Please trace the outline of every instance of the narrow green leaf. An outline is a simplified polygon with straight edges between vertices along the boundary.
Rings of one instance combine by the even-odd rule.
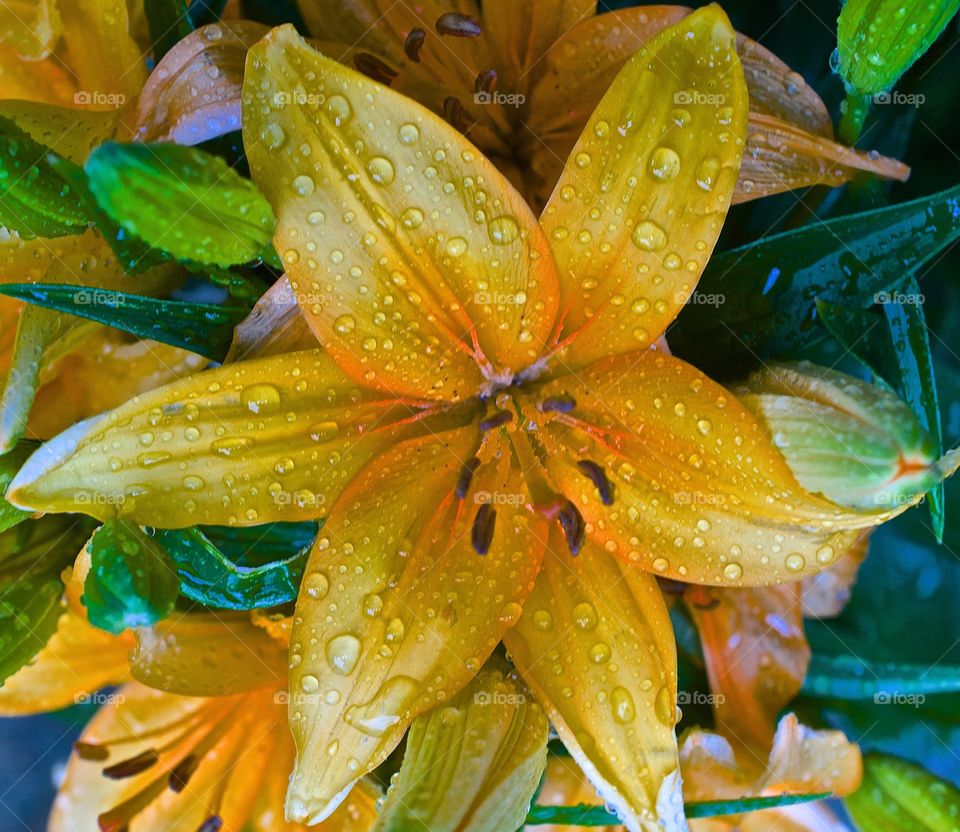
[[[946,832],[957,829],[957,819],[960,814],[960,791],[952,783],[934,776],[921,766],[890,756],[879,754],[869,754],[864,757],[864,779],[859,789],[845,799],[845,803],[860,832],[887,832],[892,829],[913,832]]]
[[[214,360],[222,360],[229,348],[235,326],[247,315],[247,309],[160,299],[120,292],[108,292],[84,287],[55,284],[0,284],[0,294],[7,295],[43,308],[55,310],[98,322],[137,336],[184,348]]]
[[[0,456],[0,495],[4,494],[21,466],[39,445],[38,442],[23,440],[16,445],[13,449]],[[0,533],[4,532],[31,516],[31,512],[25,511],[15,507],[0,496]]]
[[[253,526],[206,526],[198,527],[204,536],[232,562],[242,566],[261,566],[286,557],[313,544],[323,521],[305,521],[301,522],[278,522]]]
[[[896,380],[899,375],[886,322],[882,316],[875,311],[849,307],[817,299],[816,308],[821,321],[838,343],[853,356],[880,381],[891,388],[897,388]]]
[[[960,667],[952,665],[934,665],[923,663],[868,661],[858,656],[843,654],[833,655],[813,653],[802,691],[812,697],[851,700],[872,700],[877,704],[919,704],[926,695],[943,693],[960,692]]]
[[[88,176],[90,188],[102,208],[129,233],[137,235],[150,245],[162,249],[179,258],[212,265],[228,266],[253,260],[272,238],[275,222],[271,207],[257,187],[228,166],[220,157],[193,148],[166,143],[123,144],[107,142],[96,149],[88,158],[84,168]]]
[[[736,377],[759,359],[794,355],[826,335],[816,316],[816,300],[864,308],[874,305],[875,296],[898,284],[904,274],[913,272],[960,237],[960,186],[910,202],[850,215],[764,238],[712,258],[698,286],[698,292],[723,298],[719,307],[688,303],[668,335],[673,352],[715,376]]]
[[[793,794],[703,802],[689,803],[684,804],[684,811],[687,818],[692,819],[739,814],[820,800],[829,797],[830,793],[803,794]],[[581,804],[574,806],[558,806],[536,805],[531,808],[526,821],[527,825],[544,825],[548,824],[582,826],[614,826],[619,824],[620,820],[602,806]]]
[[[88,217],[82,201],[75,189],[58,175],[48,160],[50,149],[32,139],[7,118],[0,118],[0,226],[17,231],[22,238],[56,237],[83,233],[88,224]]]
[[[90,623],[116,635],[129,627],[149,626],[165,618],[172,612],[179,593],[177,571],[164,549],[138,526],[125,520],[111,519],[95,532],[89,543],[91,566],[84,585],[83,602],[87,608]]]
[[[923,427],[934,439],[938,457],[943,451],[942,425],[928,331],[922,306],[923,298],[915,278],[911,276],[902,282],[883,306],[888,324],[899,369],[900,388],[903,399],[912,409]],[[944,526],[944,487],[942,481],[929,492],[928,497],[934,533],[938,541],[942,541]]]
[[[889,89],[906,70],[927,51],[960,7],[960,0],[943,0],[908,2],[904,0],[845,0],[838,21],[837,69],[849,93],[861,95],[880,93]]]
[[[0,683],[30,661],[50,638],[63,611],[62,600],[63,588],[60,573],[78,554],[90,530],[85,521],[59,516],[22,523],[0,534]]]
[[[303,572],[310,550],[310,543],[284,558],[253,567],[242,566],[230,559],[197,528],[157,531],[156,538],[176,564],[180,578],[181,591],[186,597],[210,607],[241,610],[270,607],[287,603],[296,599]]]

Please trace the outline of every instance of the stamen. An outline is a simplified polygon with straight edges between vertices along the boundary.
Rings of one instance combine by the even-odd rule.
[[[661,590],[665,593],[673,595],[682,596],[687,588],[688,584],[674,579],[656,576],[657,582]]]
[[[458,130],[463,132],[465,125],[465,121],[463,117],[463,109],[461,101],[456,96],[448,96],[443,103],[443,107],[444,119]]]
[[[359,71],[371,79],[383,84],[389,86],[399,73],[374,55],[362,52],[354,55],[354,64]]]
[[[470,16],[452,12],[441,15],[435,23],[437,32],[442,35],[471,38],[478,37],[482,32],[482,26],[479,20]]]
[[[479,459],[475,457],[463,464],[459,473],[455,493],[458,499],[464,499],[469,489],[473,477],[477,469],[481,463]]]
[[[479,425],[481,432],[485,432],[491,429],[499,427],[511,422],[513,417],[511,412],[504,410],[500,410],[493,415],[481,421]]]
[[[541,412],[549,412],[570,413],[576,406],[576,401],[568,394],[564,393],[559,395],[546,398],[539,403],[539,408]]]
[[[425,40],[426,32],[421,28],[413,28],[404,40],[404,52],[409,59],[418,63],[421,61],[419,54]]]
[[[139,774],[155,765],[159,759],[157,752],[152,748],[146,750],[135,756],[104,768],[101,774],[110,779],[125,779]]]
[[[474,549],[479,555],[487,555],[492,542],[496,518],[496,512],[487,502],[479,507],[474,519],[471,531],[471,542]]]
[[[190,778],[196,770],[200,761],[195,755],[191,754],[181,760],[171,771],[168,779],[168,783],[171,790],[177,793],[181,793],[187,785]]]
[[[222,828],[223,822],[219,815],[211,815],[198,827],[197,832],[218,832]]]
[[[613,487],[604,470],[600,465],[591,460],[580,460],[577,464],[579,469],[588,477],[595,486],[601,501],[604,505],[609,506],[613,504]]]
[[[488,68],[481,71],[476,77],[474,87],[475,93],[485,92],[488,94],[492,94],[496,87],[497,79],[497,73],[493,68]]]
[[[582,515],[572,501],[565,499],[562,506],[557,514],[557,518],[563,530],[569,550],[574,557],[579,554],[585,539],[585,525]]]
[[[78,741],[74,745],[74,749],[82,760],[97,761],[103,761],[108,759],[110,753],[108,748],[102,745],[95,744]]]

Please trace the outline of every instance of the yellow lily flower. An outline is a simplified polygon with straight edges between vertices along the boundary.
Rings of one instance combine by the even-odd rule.
[[[332,814],[358,780],[387,757],[416,716],[451,698],[469,682],[501,639],[564,742],[601,795],[631,830],[682,829],[681,776],[676,735],[676,662],[670,621],[654,574],[698,584],[748,586],[798,580],[829,565],[853,543],[860,528],[880,523],[909,506],[847,509],[802,489],[762,423],[733,396],[681,360],[650,349],[689,297],[716,241],[738,179],[748,121],[747,89],[733,31],[722,10],[711,5],[656,35],[628,61],[590,118],[538,223],[520,193],[460,133],[421,106],[316,52],[289,26],[273,30],[249,52],[244,85],[244,138],[252,174],[279,217],[274,243],[286,263],[291,291],[322,348],[238,362],[170,385],[62,433],[27,462],[7,493],[13,503],[40,511],[73,511],[77,489],[125,498],[89,501],[91,512],[161,527],[326,518],[306,569],[291,633],[290,676],[290,720],[298,752],[285,806],[289,820],[315,824]],[[681,89],[725,105],[697,104],[681,125],[671,116]]]
[[[562,173],[563,165],[597,104],[628,59],[654,35],[684,18],[691,10],[685,6],[651,5],[598,14],[596,0],[533,0],[519,17],[511,0],[447,2],[432,0],[411,4],[372,0],[299,0],[298,6],[311,33],[321,39],[320,50],[424,104],[462,130],[498,166],[537,209],[542,208]],[[832,123],[825,104],[803,78],[757,42],[738,33],[736,47],[743,65],[750,98],[750,118],[740,179],[733,198],[734,203],[817,184],[838,186],[862,171],[905,180],[910,169],[898,162],[834,143]],[[692,90],[676,90],[674,120],[689,119]]]

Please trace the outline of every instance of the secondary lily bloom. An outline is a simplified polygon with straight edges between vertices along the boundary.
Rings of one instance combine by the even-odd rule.
[[[748,120],[747,91],[730,24],[713,5],[658,34],[626,64],[590,119],[538,224],[520,193],[457,130],[414,102],[316,52],[289,26],[273,30],[250,51],[244,85],[244,140],[253,176],[279,217],[274,241],[303,314],[323,348],[239,362],[170,385],[62,433],[26,462],[7,495],[14,503],[41,511],[73,511],[77,489],[93,493],[90,512],[162,527],[326,518],[303,578],[290,644],[290,690],[309,695],[290,701],[298,757],[286,800],[288,818],[313,824],[335,810],[357,780],[388,757],[413,719],[464,689],[501,640],[571,753],[630,830],[683,827],[676,721],[676,662],[670,621],[653,573],[692,583],[741,586],[800,579],[830,564],[856,539],[858,528],[881,522],[903,508],[848,510],[801,488],[763,425],[734,396],[682,361],[649,349],[684,304],[714,247],[738,178]],[[679,90],[692,90],[698,103],[722,94],[727,105],[693,104],[679,124],[672,115]]]
[[[596,0],[534,0],[527,15],[518,16],[511,0],[399,3],[376,0],[298,0],[303,17],[324,52],[423,103],[466,133],[538,209],[544,205],[560,175],[564,162],[598,102],[628,58],[652,36],[691,13],[685,6],[651,5],[598,14]],[[738,34],[737,49],[744,67],[751,109],[741,175],[734,202],[817,184],[837,186],[862,171],[905,180],[910,170],[900,162],[835,144],[829,111],[800,75],[755,41]],[[674,120],[689,118],[692,90],[676,89]],[[724,105],[721,93],[714,106]]]

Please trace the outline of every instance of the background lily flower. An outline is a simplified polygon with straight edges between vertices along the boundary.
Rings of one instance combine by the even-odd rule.
[[[596,0],[534,0],[527,14],[518,16],[510,0],[451,4],[434,0],[413,5],[369,0],[347,3],[330,0],[299,0],[298,6],[321,51],[426,105],[469,136],[538,210],[545,204],[586,122],[615,77],[631,55],[659,31],[680,21],[691,10],[685,6],[651,5],[598,14]],[[910,169],[896,161],[835,144],[827,107],[801,77],[760,44],[740,34],[736,46],[745,70],[751,110],[743,163],[734,203],[814,184],[838,186],[862,171],[904,180]],[[693,90],[677,89],[673,118],[681,123],[690,117]]]
[[[748,120],[747,90],[730,25],[719,8],[709,6],[655,37],[626,64],[590,119],[538,224],[523,199],[461,134],[415,103],[315,52],[289,26],[275,29],[250,51],[244,85],[244,137],[252,175],[271,201],[278,219],[274,243],[286,266],[292,292],[322,349],[243,361],[178,382],[71,429],[43,447],[21,470],[7,497],[38,511],[70,511],[77,488],[125,499],[93,501],[92,513],[163,527],[208,523],[243,525],[326,516],[304,575],[291,637],[290,666],[291,719],[298,759],[287,797],[288,818],[315,823],[332,814],[356,781],[386,758],[414,718],[453,696],[470,682],[501,639],[571,753],[630,830],[683,827],[676,721],[676,662],[669,618],[653,573],[692,583],[745,586],[801,579],[831,563],[868,527],[908,507],[848,510],[801,488],[763,426],[732,395],[680,360],[650,349],[688,297],[715,243],[736,185]],[[675,92],[725,96],[729,113],[707,105],[680,126],[672,120]],[[143,456],[143,436],[159,436],[164,456]]]

